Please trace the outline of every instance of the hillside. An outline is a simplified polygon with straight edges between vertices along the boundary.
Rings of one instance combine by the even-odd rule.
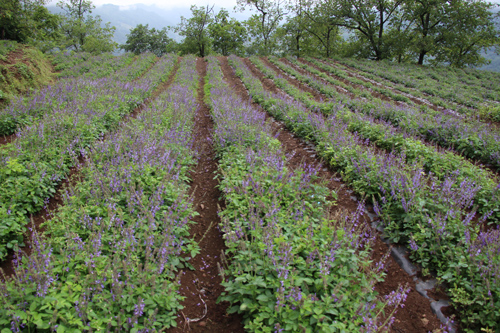
[[[206,57],[125,53],[119,56],[60,53],[54,58],[59,79],[50,85],[12,103],[0,113],[0,134],[12,138],[0,143],[0,298],[0,330],[39,331],[58,326],[58,330],[75,331],[87,326],[96,331],[139,331],[169,329],[173,332],[270,332],[269,328],[289,332],[443,332],[493,332],[500,320],[500,185],[500,73],[347,59],[210,56]],[[16,247],[27,253],[19,264]]]
[[[52,82],[53,78],[53,68],[47,56],[36,49],[11,41],[0,41],[0,103],[4,103],[14,96],[24,93]]]

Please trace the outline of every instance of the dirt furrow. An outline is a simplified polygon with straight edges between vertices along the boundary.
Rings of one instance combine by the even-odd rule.
[[[432,311],[429,301],[417,291],[414,279],[400,267],[391,255],[385,264],[386,276],[384,281],[376,285],[376,290],[383,296],[387,295],[396,290],[398,286],[408,284],[411,288],[403,309],[399,308],[395,316],[395,320],[390,332],[404,332],[411,333],[432,331],[440,328],[441,322]],[[312,145],[297,137],[284,128],[281,123],[273,122],[274,129],[279,133],[278,138],[281,142],[288,156],[292,156],[288,162],[289,167],[294,168],[305,165],[318,166],[322,169],[319,174],[321,178],[328,180],[328,188],[337,193],[337,204],[332,210],[333,217],[340,210],[354,212],[358,206],[358,199],[352,195],[352,190],[342,182],[335,172],[326,166],[317,156]],[[247,100],[249,96],[245,86],[235,74],[225,57],[221,57],[220,60],[225,78],[240,96]],[[250,69],[263,83],[267,90],[276,93],[280,91],[271,80],[265,78],[263,74],[247,59],[243,60]],[[377,262],[390,251],[389,247],[377,236],[372,257],[373,262]],[[371,229],[369,217],[365,214],[365,221]],[[260,108],[258,104],[252,103],[255,107]],[[368,209],[369,214],[374,212]],[[380,234],[374,228],[375,233]]]
[[[217,213],[219,206],[224,203],[220,200],[222,196],[217,186],[218,180],[214,179],[218,164],[212,140],[213,124],[208,106],[204,102],[204,81],[206,74],[206,63],[202,57],[197,59],[197,70],[199,74],[198,99],[199,107],[196,118],[193,132],[196,135],[194,145],[199,154],[198,166],[190,173],[192,181],[190,195],[193,199],[193,206],[199,215],[194,218],[195,225],[190,228],[191,237],[199,244],[200,253],[188,262],[193,266],[194,270],[185,269],[180,274],[180,294],[187,298],[181,303],[184,307],[177,319],[178,327],[170,330],[170,332],[243,332],[242,317],[236,314],[227,315],[226,313],[229,303],[225,302],[217,304],[217,300],[224,289],[221,285],[222,280],[218,270],[218,264],[221,264],[221,253],[226,249],[219,227],[220,219]]]
[[[47,202],[43,209],[37,213],[30,216],[31,222],[28,226],[28,230],[24,233],[25,246],[19,249],[27,255],[31,254],[32,233],[30,229],[34,228],[38,234],[44,231],[41,227],[41,224],[50,219],[63,203],[63,196],[65,189],[69,186],[73,186],[80,181],[80,177],[79,170],[85,162],[84,158],[80,156],[75,166],[71,168],[67,178],[62,181],[57,188],[55,194]],[[179,67],[180,57],[179,57],[168,79],[157,87],[151,96],[138,106],[128,115],[123,118],[117,130],[126,124],[129,119],[136,118],[145,107],[149,105],[163,92],[170,86],[174,79],[177,71]],[[0,275],[0,279],[10,276],[14,273],[14,254],[12,251],[4,261],[0,262],[0,272],[3,272],[4,276]],[[105,140],[109,134],[106,134],[102,140]]]
[[[289,83],[301,90],[311,93],[314,97],[316,101],[329,101],[330,97],[308,86],[306,91],[303,88],[304,84],[294,77],[289,75],[273,64],[266,59],[262,58],[263,62],[276,72],[278,74],[285,78]],[[458,152],[452,149],[443,147],[434,142],[415,136],[414,139],[419,141],[441,153],[451,152],[455,154],[460,155]],[[463,157],[468,161],[473,164],[491,172],[496,175],[500,175],[500,170],[495,170],[491,165],[487,165],[481,161],[475,160],[467,156],[461,155]],[[248,60],[244,63],[256,69],[251,71],[255,74],[263,77],[258,68]],[[370,145],[377,151],[382,152],[385,150],[372,144]],[[372,120],[376,124],[384,123],[377,119]],[[307,73],[313,76],[320,80],[320,78],[311,73]],[[282,91],[278,88],[277,90],[270,90],[274,92]],[[396,131],[399,131],[397,127],[393,126]],[[325,82],[325,85],[333,85],[329,83]],[[350,92],[349,95],[353,98],[354,98]],[[266,79],[264,80],[269,80],[272,84],[272,80]],[[402,130],[400,133],[404,133]]]

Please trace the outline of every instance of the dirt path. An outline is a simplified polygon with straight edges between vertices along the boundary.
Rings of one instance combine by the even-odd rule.
[[[398,286],[408,284],[411,289],[403,309],[399,308],[390,332],[420,333],[439,329],[441,323],[433,312],[427,299],[417,292],[415,283],[412,277],[401,268],[392,257],[389,257],[385,265],[387,275],[384,281],[376,285],[376,290],[382,295],[387,295],[398,288]],[[278,122],[274,122],[275,131],[280,131],[278,138],[281,142],[287,155],[294,155],[287,163],[292,169],[305,164],[312,166],[321,166],[320,177],[328,180],[328,188],[336,192],[338,196],[337,204],[333,209],[332,214],[339,210],[354,212],[358,205],[357,199],[352,196],[352,190],[337,178],[336,173],[325,165],[317,156],[311,145],[293,135]],[[220,60],[225,78],[244,100],[249,98],[248,92],[239,78],[235,75],[226,58],[221,56]],[[268,91],[279,92],[278,88],[257,69],[248,59],[243,59],[252,72],[261,80]],[[373,262],[378,262],[389,250],[388,246],[377,236],[372,257]],[[365,214],[365,222],[370,226],[368,218]],[[252,103],[255,107],[260,108],[258,104]]]
[[[80,181],[79,170],[86,161],[80,156],[76,165],[71,168],[67,178],[62,181],[57,188],[55,195],[50,198],[43,209],[30,217],[32,222],[27,227],[32,228],[34,227],[38,234],[44,231],[39,225],[52,218],[53,215],[63,203],[63,193],[68,186],[73,186]],[[131,119],[136,118],[145,107],[149,105],[163,92],[170,86],[174,79],[177,71],[179,67],[180,57],[179,57],[168,79],[157,87],[150,97],[144,101],[141,105],[137,106],[132,112],[123,118],[117,130]],[[12,251],[4,261],[0,262],[0,269],[3,270],[4,275],[0,275],[0,280],[10,276],[14,273],[14,254]],[[31,255],[32,234],[28,228],[24,235],[25,246],[20,250],[27,255]],[[105,140],[109,134],[102,139]]]
[[[222,195],[217,186],[219,181],[214,178],[218,163],[212,142],[213,124],[208,106],[204,102],[204,81],[206,73],[206,62],[201,58],[197,59],[197,70],[199,74],[198,99],[199,107],[194,126],[195,140],[194,147],[200,154],[198,164],[191,174],[192,181],[190,195],[193,199],[193,205],[199,215],[193,219],[197,223],[190,228],[191,235],[199,245],[201,253],[189,261],[195,270],[182,270],[181,275],[180,295],[187,297],[182,303],[184,308],[177,320],[178,327],[169,332],[243,332],[242,317],[236,314],[229,315],[225,314],[230,303],[226,302],[217,304],[217,300],[224,289],[221,285],[222,279],[219,275],[218,264],[221,264],[220,254],[226,249],[219,226],[220,219],[217,213],[219,205],[223,205]]]

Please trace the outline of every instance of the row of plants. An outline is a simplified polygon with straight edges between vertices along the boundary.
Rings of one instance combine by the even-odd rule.
[[[336,196],[318,178],[316,169],[305,166],[292,171],[286,165],[286,157],[269,124],[265,120],[265,115],[237,96],[223,80],[219,64],[215,57],[209,57],[206,82],[207,102],[210,106],[215,125],[214,140],[220,161],[218,175],[226,206],[220,213],[222,229],[227,247],[226,256],[230,258],[223,267],[223,285],[226,291],[219,300],[231,302],[230,312],[242,313],[246,329],[253,332],[318,332],[357,332],[382,330],[391,324],[393,308],[404,301],[407,291],[402,287],[382,300],[373,290],[376,282],[383,280],[382,264],[376,265],[370,260],[372,236],[359,220],[363,207],[351,215],[338,215],[332,220],[328,211],[334,203],[327,200],[328,195]]]
[[[444,99],[438,96],[426,94],[418,90],[406,87],[406,86],[382,79],[382,77],[367,72],[363,72],[362,75],[372,80],[384,85],[388,85],[393,87],[408,94],[422,98],[427,100],[438,106],[451,110],[457,111],[459,114],[467,116],[473,119],[478,119],[489,122],[491,121],[496,122],[500,122],[500,107],[497,102],[486,102],[480,103],[474,108],[444,100]],[[333,68],[339,67],[347,71],[349,69],[338,63],[334,67],[324,61],[320,61],[312,58],[306,58],[310,61],[324,69],[329,70]],[[491,78],[493,79],[485,79],[480,81],[494,82],[498,79]]]
[[[315,87],[318,90],[327,91],[329,95],[334,95],[341,99],[349,99],[346,95],[338,92],[332,85],[325,85],[325,81],[337,87],[340,87],[344,90],[356,96],[370,100],[374,98],[368,91],[361,89],[349,84],[347,84],[342,81],[327,75],[319,71],[314,72],[315,76],[309,75],[305,73],[302,73],[283,62],[278,61],[277,57],[269,56],[268,60],[273,64],[284,72],[303,82]],[[291,59],[290,57],[291,62],[296,65]]]
[[[339,62],[332,63],[326,59],[323,60],[310,57],[304,58],[309,62],[328,72],[336,72],[340,71],[348,73],[349,72],[360,75],[364,78],[379,83],[380,86],[389,87],[415,97],[425,99],[435,105],[443,108],[456,110],[458,105],[445,100],[437,96],[426,95],[426,94],[418,90],[407,87],[393,82],[376,75],[366,72],[358,73],[352,68],[346,66]]]
[[[65,78],[70,77],[84,77],[92,79],[101,78],[110,75],[119,69],[129,65],[134,59],[134,55],[131,53],[125,53],[119,56],[116,56],[110,53],[105,53],[98,56],[93,56],[87,60],[75,66],[66,69],[59,73],[59,77]]]
[[[11,101],[4,109],[0,111],[0,135],[9,135],[13,134],[23,127],[32,125],[48,114],[58,113],[60,109],[89,109],[100,108],[103,104],[108,103],[108,99],[120,95],[121,80],[116,78],[112,79],[110,75],[108,78],[97,77],[101,75],[96,74],[93,78],[82,76],[75,78],[67,78],[23,96],[19,96]],[[125,81],[130,81],[138,78],[143,75],[150,65],[152,60],[149,55],[143,56],[136,60],[133,67],[129,66],[125,66],[120,72]],[[165,72],[157,72],[162,76]],[[123,74],[128,71],[129,69],[131,73]],[[107,74],[114,73],[114,69],[113,71]],[[94,93],[99,90],[98,94]]]
[[[385,225],[384,233],[393,242],[405,244],[409,247],[412,259],[422,266],[424,274],[434,270],[440,281],[446,282],[453,305],[459,312],[465,332],[496,329],[500,317],[500,285],[498,279],[500,268],[500,229],[483,230],[482,225],[489,215],[477,215],[473,197],[482,189],[473,181],[465,179],[459,181],[460,169],[441,180],[426,173],[421,162],[408,166],[405,156],[384,153],[374,149],[358,136],[348,131],[346,124],[334,114],[325,119],[322,115],[310,111],[302,104],[282,94],[273,94],[264,90],[262,84],[238,58],[232,56],[231,64],[247,87],[253,99],[295,133],[316,143],[318,152],[333,168],[341,173],[343,179],[352,186],[355,192],[373,202],[377,213]]]
[[[55,70],[61,72],[76,66],[81,63],[95,56],[88,52],[78,52],[67,50],[63,51],[57,52],[51,55],[52,59],[52,63]]]
[[[188,256],[198,254],[198,245],[189,238],[189,227],[195,212],[188,194],[189,171],[196,162],[196,154],[192,147],[194,118],[198,106],[193,88],[198,80],[195,68],[196,59],[192,56],[184,58],[172,87],[163,93],[134,119],[104,140],[92,145],[78,174],[78,183],[65,189],[64,204],[44,226],[47,230],[42,236],[34,233],[32,255],[24,256],[18,251],[15,274],[0,286],[0,330],[16,332],[90,332],[94,331],[123,332],[160,332],[175,325],[182,298],[179,293],[178,270],[187,265]]]
[[[437,97],[443,100],[459,104],[466,107],[456,106],[457,111],[473,113],[475,111],[466,109],[471,108],[477,109],[490,107],[496,105],[492,101],[500,101],[500,92],[497,87],[499,80],[498,76],[493,79],[481,79],[473,80],[475,83],[470,80],[463,81],[455,76],[457,71],[466,74],[461,70],[455,70],[446,68],[404,65],[382,62],[375,67],[371,62],[363,60],[343,59],[335,59],[340,63],[355,68],[364,72],[370,73],[406,87],[411,88],[427,95]],[[446,106],[451,107],[448,103]]]
[[[331,76],[333,75],[349,82],[354,85],[358,85],[383,95],[396,101],[401,101],[410,104],[414,103],[407,97],[396,93],[392,90],[386,88],[382,86],[378,86],[355,77],[350,76],[344,71],[338,69],[334,67],[330,66],[326,69],[324,68],[324,64],[321,63],[312,58],[307,58],[305,59],[319,68],[331,74],[332,75],[328,75],[312,66],[305,63],[299,61],[293,57],[287,57],[287,60],[297,66],[322,78],[326,80],[330,83],[336,84],[330,81],[335,79]]]
[[[334,101],[326,102],[320,105],[310,98],[308,94],[288,83],[286,79],[275,74],[256,57],[250,58],[256,67],[265,71],[266,77],[272,79],[277,86],[312,110],[321,110],[322,113],[333,116],[347,126],[347,130],[379,148],[404,157],[408,165],[421,164],[425,172],[442,180],[459,170],[461,172],[456,175],[458,181],[471,180],[481,187],[474,198],[481,214],[491,213],[489,219],[490,223],[500,223],[500,202],[499,179],[491,172],[486,170],[451,151],[440,150],[431,145],[426,145],[417,138],[406,133],[400,133],[391,124],[380,121],[376,122],[374,118],[360,113],[353,112],[346,107],[342,101]],[[319,87],[323,91],[327,92],[325,88]],[[310,86],[315,87],[311,81]],[[333,94],[327,96],[337,96]]]
[[[358,99],[344,98],[338,101],[322,103],[310,101],[310,97],[303,93],[300,100],[310,107],[314,106],[328,112],[329,109],[347,107],[354,112],[364,114],[376,120],[389,123],[397,129],[402,134],[427,141],[452,150],[468,158],[482,162],[495,169],[500,169],[500,136],[495,129],[478,122],[468,123],[451,115],[430,109],[424,111],[415,108],[396,105],[378,100],[365,101]],[[333,87],[328,88],[322,87],[316,81],[303,79],[300,73],[294,73],[296,78],[335,99],[338,92],[328,93],[334,90]],[[274,75],[273,71],[263,65],[255,56],[251,60],[268,76]],[[290,85],[279,86],[285,91],[293,89]]]
[[[151,94],[154,85],[150,80],[131,83],[102,79],[87,82],[81,91],[88,93],[88,101],[84,98],[69,99],[67,104],[52,111],[52,116],[43,118],[22,129],[14,142],[0,147],[0,182],[2,189],[0,196],[0,261],[16,245],[23,245],[23,234],[30,215],[34,214],[44,207],[46,201],[55,193],[57,185],[64,179],[78,157],[86,154],[89,146],[106,133],[116,128],[123,116],[128,114]],[[156,64],[160,67],[166,60],[168,64],[162,73],[155,74],[158,80],[165,79],[174,66],[174,56]],[[91,104],[92,100],[99,101]]]
[[[155,54],[150,52],[146,52],[139,55],[137,60],[133,62],[128,66],[118,70],[109,76],[110,80],[118,80],[126,82],[130,82],[136,79],[148,71],[158,59],[158,58]]]

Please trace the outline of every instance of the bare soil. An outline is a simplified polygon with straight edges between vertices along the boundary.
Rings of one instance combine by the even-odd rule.
[[[376,291],[382,296],[388,295],[393,291],[397,290],[400,285],[407,285],[411,288],[404,306],[396,311],[394,323],[389,331],[393,332],[418,333],[431,331],[439,329],[441,323],[431,309],[429,301],[416,291],[415,282],[390,256],[385,264],[387,276],[384,281],[375,286]],[[352,213],[358,208],[358,202],[352,195],[352,190],[336,177],[336,173],[327,166],[309,149],[309,145],[284,128],[277,122],[275,127],[279,134],[278,138],[281,142],[287,154],[293,154],[293,158],[288,161],[288,165],[291,169],[305,165],[321,167],[319,176],[329,181],[327,187],[336,192],[338,197],[336,206],[332,208],[332,215],[341,210]],[[236,77],[226,58],[220,57],[222,70],[227,81],[241,97],[247,100],[249,96],[247,91],[240,79]],[[272,81],[266,78],[248,59],[243,59],[250,69],[261,81],[267,90],[277,93],[279,90]],[[373,246],[372,261],[377,263],[391,249],[377,237]],[[364,217],[367,227],[371,228],[368,218]],[[258,104],[252,103],[255,107],[260,108]],[[380,234],[375,229],[371,231]]]
[[[186,298],[182,303],[184,307],[177,319],[177,328],[171,329],[170,332],[244,332],[241,316],[236,314],[225,314],[230,303],[226,302],[216,303],[224,289],[221,285],[222,278],[219,274],[218,265],[222,265],[221,254],[226,249],[219,226],[220,219],[217,213],[220,206],[224,204],[221,193],[217,187],[219,181],[214,178],[217,170],[218,162],[212,141],[213,125],[208,106],[204,102],[204,81],[206,73],[206,62],[201,58],[197,58],[197,70],[199,75],[198,98],[199,107],[195,121],[194,132],[196,136],[194,146],[199,153],[198,165],[191,173],[191,186],[190,195],[193,199],[193,204],[199,215],[193,219],[197,223],[190,228],[191,238],[198,242],[201,252],[189,261],[195,270],[184,269],[181,273],[181,280],[180,294]]]

